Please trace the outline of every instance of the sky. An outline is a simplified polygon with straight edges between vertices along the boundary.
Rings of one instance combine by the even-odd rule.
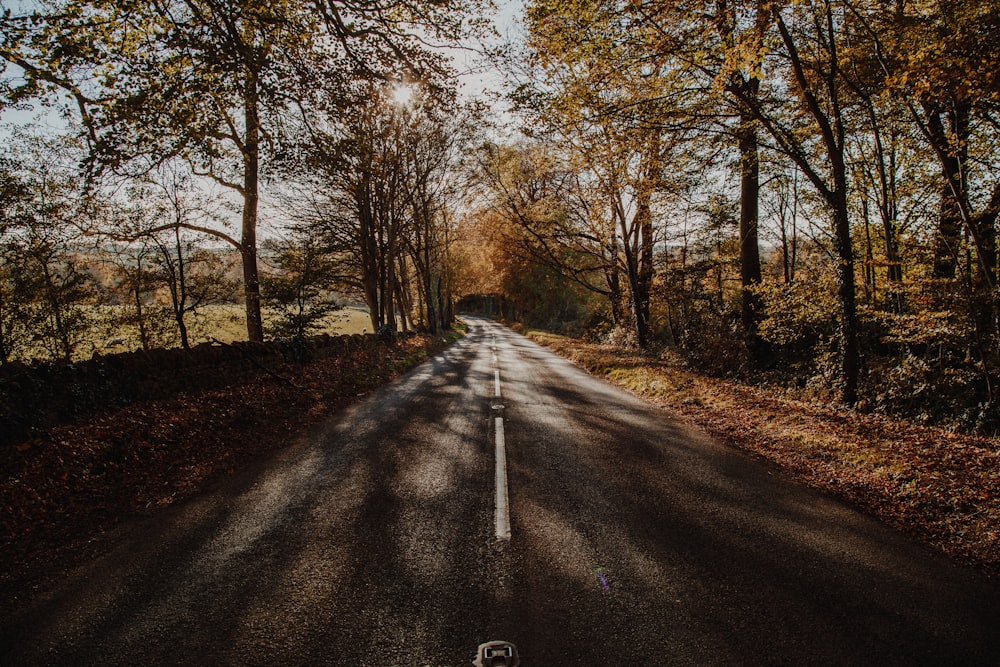
[[[484,65],[481,56],[475,52],[475,46],[470,44],[470,50],[448,49],[455,67],[460,73],[460,91],[466,98],[482,98],[487,95],[501,90],[502,78],[499,73]],[[497,11],[492,22],[499,38],[487,45],[493,46],[517,39],[520,31],[520,17],[523,11],[523,0],[503,0],[498,3]]]
[[[503,79],[499,72],[486,64],[481,54],[482,46],[478,41],[468,40],[464,48],[440,47],[452,60],[453,66],[459,74],[459,92],[463,98],[481,100],[502,111],[502,102],[494,97],[503,90]],[[64,132],[67,127],[67,121],[63,116],[63,111],[69,103],[65,98],[58,105],[37,105],[28,109],[5,109],[0,116],[0,141],[9,136],[13,127],[34,125],[40,129],[49,129],[54,133]],[[519,19],[523,9],[523,0],[497,0],[497,9],[492,18],[497,37],[487,42],[486,46],[494,46],[516,39],[519,32]],[[261,210],[261,220],[266,229],[261,229],[266,235],[268,226],[266,220],[275,218]],[[9,3],[0,0],[0,9]],[[5,76],[12,74],[10,65]],[[74,114],[72,108],[68,116]],[[263,201],[265,208],[268,202]]]
[[[452,59],[453,65],[459,74],[459,91],[466,98],[480,99],[500,91],[502,86],[502,78],[499,73],[485,65],[479,51],[481,45],[469,39],[465,49],[441,47]],[[516,40],[519,30],[519,19],[524,7],[522,0],[498,0],[493,22],[499,38],[486,44],[491,47],[508,40]],[[64,129],[66,125],[56,109],[37,108],[27,110],[5,109],[0,117],[0,125],[22,125],[37,122],[54,130]],[[0,126],[0,137],[7,132]],[[0,0],[0,8],[7,4],[4,0]],[[15,7],[20,7],[21,3],[15,1]],[[7,66],[16,70],[16,66]]]

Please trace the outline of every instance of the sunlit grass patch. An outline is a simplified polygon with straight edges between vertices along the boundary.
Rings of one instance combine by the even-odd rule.
[[[679,373],[669,373],[639,366],[640,367],[621,367],[613,368],[606,373],[608,379],[641,395],[683,402],[692,399],[701,400],[700,392],[691,378]]]
[[[101,305],[85,307],[89,325],[76,345],[73,356],[74,361],[89,359],[96,354],[106,355],[142,349],[142,338],[131,307]],[[190,345],[216,341],[230,343],[247,340],[246,313],[242,304],[210,304],[186,314],[184,319]],[[330,313],[321,320],[316,334],[345,335],[373,333],[368,309],[356,306],[346,306]],[[181,343],[177,325],[166,306],[147,306],[147,342],[150,347],[179,347]],[[49,354],[39,342],[34,349],[27,350],[25,360],[44,360],[49,358]],[[263,315],[266,329],[268,320],[275,316],[265,308]]]
[[[346,306],[341,309],[328,314],[322,321],[325,327],[320,333],[347,335],[373,333],[370,315],[367,309],[355,306]]]

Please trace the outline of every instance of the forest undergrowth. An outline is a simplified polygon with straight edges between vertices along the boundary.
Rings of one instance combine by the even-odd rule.
[[[101,551],[104,534],[131,517],[147,516],[192,497],[302,437],[337,411],[457,340],[462,332],[457,329],[441,335],[422,335],[400,338],[394,344],[373,346],[345,356],[322,358],[303,363],[285,362],[251,380],[219,389],[177,395],[168,399],[143,401],[89,417],[75,423],[53,427],[0,453],[0,598],[13,599],[17,594]]]
[[[994,437],[964,435],[941,428],[916,425],[902,420],[810,403],[788,396],[781,388],[751,386],[727,380],[712,378],[690,371],[679,357],[624,352],[620,347],[591,343],[530,329],[524,333],[596,375],[601,376],[686,418],[716,437],[774,463],[808,485],[836,495],[959,560],[969,563],[994,576],[1000,575],[1000,440]]]

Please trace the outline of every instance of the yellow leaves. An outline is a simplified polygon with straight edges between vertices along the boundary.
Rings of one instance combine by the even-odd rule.
[[[950,311],[920,311],[910,314],[897,314],[881,311],[865,311],[864,316],[876,319],[886,330],[882,338],[883,342],[893,344],[917,345],[940,344],[967,337],[970,333],[968,324],[962,316]]]
[[[725,52],[723,67],[723,72],[734,73],[740,73],[747,77],[753,77],[758,78],[762,76],[763,63],[768,51],[761,34],[756,29],[747,29],[734,36],[731,46]]]

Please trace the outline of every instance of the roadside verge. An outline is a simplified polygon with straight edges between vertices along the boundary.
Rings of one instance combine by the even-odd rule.
[[[687,418],[715,437],[767,459],[809,485],[845,499],[957,559],[969,563],[994,576],[1000,575],[1000,440],[960,434],[883,417],[813,405],[783,396],[780,389],[749,386],[699,375],[682,367],[677,361],[640,355],[609,346],[589,344],[552,334],[528,330],[525,335],[590,371]]]

